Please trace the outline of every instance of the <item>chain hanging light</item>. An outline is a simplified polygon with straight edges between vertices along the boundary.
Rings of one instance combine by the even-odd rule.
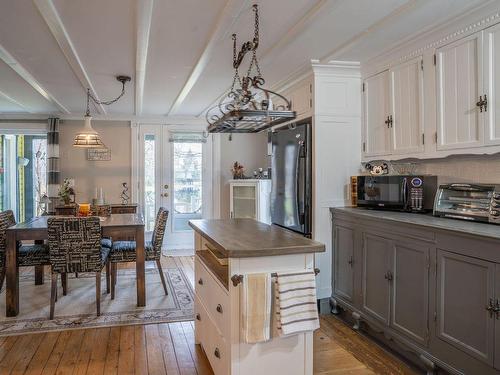
[[[99,105],[110,105],[118,101],[125,93],[125,83],[132,80],[127,76],[117,76],[116,79],[122,83],[122,90],[119,96],[114,99],[107,101],[99,101],[91,94],[90,89],[87,89],[87,101],[86,112],[84,118],[84,127],[75,137],[73,145],[74,147],[89,148],[106,148],[106,147],[100,138],[99,134],[92,128],[91,121],[92,118],[90,114],[90,100]]]
[[[257,51],[260,39],[259,32],[259,21],[258,4],[253,4],[253,10],[255,17],[254,35],[253,40],[243,43],[239,52],[237,52],[237,34],[232,34],[233,46],[233,61],[234,75],[231,87],[228,94],[221,99],[217,105],[209,109],[206,114],[208,125],[208,133],[250,133],[259,132],[281,123],[294,119],[297,115],[292,109],[292,103],[283,96],[263,87],[265,81],[261,73],[257,57]],[[239,69],[244,58],[249,51],[252,55],[245,77],[240,78]],[[272,102],[271,95],[281,99],[283,104],[274,106]]]

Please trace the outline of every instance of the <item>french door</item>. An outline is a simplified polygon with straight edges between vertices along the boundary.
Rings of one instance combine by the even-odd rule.
[[[192,231],[188,224],[189,220],[211,217],[211,199],[207,199],[211,194],[211,161],[211,145],[204,136],[201,128],[189,128],[185,126],[139,124],[136,132],[138,140],[136,161],[137,165],[137,199],[145,217],[146,232],[153,232],[156,213],[160,207],[165,207],[169,212],[169,216],[163,245],[164,249],[190,249],[194,248]]]

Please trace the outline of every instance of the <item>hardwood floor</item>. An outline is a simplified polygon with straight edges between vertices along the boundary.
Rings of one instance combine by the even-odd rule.
[[[213,374],[201,347],[194,345],[194,323],[190,321],[165,324],[159,324],[78,330],[0,337],[0,374],[37,374],[41,375],[58,374],[85,374],[89,375],[102,374],[198,375]],[[336,374],[416,374],[410,368],[354,331],[332,316],[321,316],[321,329],[314,333],[314,373],[319,375]],[[182,267],[192,284],[194,284],[194,273],[192,257],[166,258],[166,265]]]

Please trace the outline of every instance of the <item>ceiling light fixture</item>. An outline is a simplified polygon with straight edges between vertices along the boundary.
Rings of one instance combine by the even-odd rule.
[[[262,87],[266,83],[261,73],[257,58],[256,52],[259,45],[259,21],[258,4],[253,4],[253,10],[255,17],[254,39],[242,44],[240,51],[237,54],[237,39],[236,34],[232,34],[233,46],[233,61],[234,75],[232,85],[228,94],[222,98],[218,104],[207,111],[206,116],[208,124],[208,133],[256,133],[295,118],[296,114],[292,109],[292,103],[282,95]],[[249,52],[253,53],[245,76],[241,79],[238,71],[245,56]],[[273,106],[271,96],[281,98],[284,104]]]
[[[131,77],[127,76],[117,76],[116,79],[122,83],[122,90],[119,96],[114,99],[107,101],[99,101],[91,94],[90,89],[87,89],[87,102],[86,113],[84,117],[84,127],[75,137],[73,145],[74,147],[91,148],[106,148],[106,147],[100,138],[99,134],[92,128],[91,121],[92,118],[90,114],[90,100],[99,105],[110,105],[118,101],[125,93],[125,83],[131,81]]]

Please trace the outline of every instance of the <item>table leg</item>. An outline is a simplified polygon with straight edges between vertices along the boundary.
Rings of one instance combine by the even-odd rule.
[[[19,276],[17,264],[16,232],[7,230],[6,243],[6,265],[5,263],[6,271],[6,317],[12,317],[17,316],[19,312]]]
[[[135,237],[136,243],[136,268],[137,290],[137,306],[142,307],[146,306],[146,301],[145,278],[145,260],[144,237],[144,227],[136,228],[136,233]]]
[[[44,266],[42,265],[40,266],[35,266],[35,285],[40,285],[44,284]],[[44,244],[44,241],[42,240],[35,240],[34,243],[37,244]]]

